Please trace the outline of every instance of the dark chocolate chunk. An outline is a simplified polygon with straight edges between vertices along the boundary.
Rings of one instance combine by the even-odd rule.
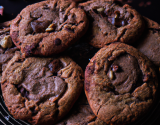
[[[31,22],[31,26],[34,32],[37,33],[44,33],[46,29],[49,25],[49,24],[52,22],[48,21],[43,22],[45,21],[39,21],[35,20],[37,21]]]
[[[60,45],[62,41],[58,38],[56,38],[54,42],[56,46],[57,45]]]
[[[51,72],[55,74],[57,74],[58,71],[62,68],[63,68],[63,66],[61,62],[59,61],[61,60],[56,59],[52,61],[48,66]]]

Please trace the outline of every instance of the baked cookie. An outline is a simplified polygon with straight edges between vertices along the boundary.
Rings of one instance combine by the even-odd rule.
[[[81,95],[82,96],[80,96],[75,104],[71,110],[68,116],[63,120],[57,124],[55,125],[107,125],[106,123],[96,117],[92,111],[89,105],[85,95],[83,91]]]
[[[160,55],[160,25],[157,23],[145,17],[144,17],[146,25],[146,29],[142,36],[141,37],[138,41],[137,43],[138,43],[137,47],[136,48],[138,49],[145,55],[156,65],[160,67],[160,57],[159,59]]]
[[[85,92],[91,108],[96,116],[108,124],[117,125],[125,124],[129,124],[139,118],[150,108],[154,101],[157,87],[158,86],[158,82],[155,71],[147,57],[146,57],[136,49],[131,46],[127,45],[123,43],[113,43],[108,46],[105,46],[99,50],[96,54],[90,61],[86,68],[85,73]]]
[[[48,124],[46,125],[54,124],[69,112],[75,102],[80,94],[83,88],[83,72],[81,68],[74,62],[70,58],[66,57],[54,58],[38,58],[32,57],[23,59],[20,52],[16,52],[14,57],[10,60],[5,70],[2,74],[2,81],[1,85],[4,101],[11,115],[16,119],[20,119],[25,120],[35,125],[41,125]]]
[[[20,50],[16,47],[14,46],[13,45],[12,41],[9,35],[10,28],[5,26],[4,24],[8,23],[6,22],[2,24],[0,24],[2,27],[6,27],[7,28],[0,29],[0,83],[1,81],[2,71],[3,71],[8,62],[14,55],[15,51],[16,51]]]
[[[93,1],[88,1],[84,3],[80,3],[79,6],[83,8],[87,12],[89,17],[90,17],[90,24],[87,36],[87,41],[93,46],[98,48],[102,48],[103,46],[116,41],[125,43],[130,44],[137,40],[142,33],[144,29],[144,25],[143,20],[140,14],[134,9],[133,9],[128,5],[127,4],[123,6],[122,7],[114,3],[113,4],[111,0],[91,0]]]
[[[66,0],[52,0],[48,1],[45,1],[41,2],[31,5],[28,6],[24,9],[21,12],[13,21],[11,26],[11,30],[10,34],[16,46],[21,49],[21,52],[25,54],[25,56],[37,55],[42,56],[47,56],[56,54],[61,52],[68,48],[71,45],[77,41],[86,31],[88,27],[88,21],[85,13],[82,9],[78,8],[75,7],[75,2],[70,2]]]
[[[1,83],[2,71],[4,71],[5,68],[9,60],[12,59],[13,55],[14,57],[15,51],[16,51],[20,50],[16,47],[9,48],[7,49],[3,49],[1,46],[0,48],[0,81]]]

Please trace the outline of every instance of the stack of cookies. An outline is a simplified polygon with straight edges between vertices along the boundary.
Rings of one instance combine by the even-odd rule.
[[[159,24],[147,18],[140,15],[137,11],[126,4],[121,6],[112,0],[92,0],[84,2],[76,0],[76,2],[72,0],[47,0],[27,6],[18,14],[16,18],[11,21],[0,24],[0,76],[1,88],[4,101],[10,114],[16,119],[21,119],[35,125],[124,125],[131,124],[139,119],[153,107],[158,90],[157,67],[160,67],[160,62],[159,55],[160,49]]]

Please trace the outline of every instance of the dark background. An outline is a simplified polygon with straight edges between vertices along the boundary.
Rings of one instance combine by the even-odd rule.
[[[158,0],[117,0],[120,2],[127,3],[137,10],[139,13],[159,23],[160,25],[160,1]],[[30,4],[38,2],[43,0],[0,0],[0,6],[1,4],[4,8],[4,12],[2,17],[0,14],[0,22],[2,22],[14,19],[19,12],[25,7]],[[150,112],[145,115],[143,115],[145,116],[131,125],[160,125],[160,101],[159,94],[156,102],[152,109],[151,108]],[[4,125],[2,124],[9,125],[17,125],[21,124],[25,125],[28,124],[20,120],[16,120],[10,116],[8,112],[7,113],[7,108],[6,108],[1,95],[1,90],[0,93],[0,125]]]
[[[160,25],[160,1],[158,0],[116,0],[119,1],[123,1],[123,3],[127,3],[137,10],[138,12],[144,16],[145,16],[159,23]],[[0,5],[3,5],[5,9],[4,10],[4,15],[3,17],[4,18],[0,17],[0,22],[4,22],[5,21],[10,20],[16,17],[17,14],[25,7],[30,4],[35,3],[43,0],[0,0]]]

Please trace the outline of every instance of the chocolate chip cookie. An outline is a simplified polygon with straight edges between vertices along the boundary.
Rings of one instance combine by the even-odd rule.
[[[41,125],[48,124],[46,125],[54,124],[67,114],[80,94],[83,88],[83,72],[81,68],[74,62],[68,57],[52,58],[40,58],[32,57],[23,59],[20,52],[16,52],[14,57],[10,60],[5,70],[2,75],[2,81],[1,85],[4,101],[11,115],[16,119],[20,119],[25,120],[35,125]]]
[[[82,9],[78,8],[75,7],[75,2],[70,2],[66,0],[53,0],[51,1],[45,1],[31,5],[28,6],[24,9],[21,12],[13,21],[11,26],[11,30],[10,34],[16,46],[21,49],[21,52],[26,56],[36,55],[41,56],[45,56],[54,55],[63,51],[78,40],[86,31],[88,27],[88,22],[87,17],[85,13]]]
[[[141,37],[137,43],[138,43],[137,48],[138,49],[145,55],[156,65],[160,67],[160,57],[159,59],[160,55],[160,25],[157,23],[145,17],[144,17],[146,25],[146,29],[144,33]]]
[[[103,46],[116,41],[125,43],[130,44],[131,44],[137,40],[142,33],[144,29],[144,25],[143,20],[141,16],[136,10],[131,8],[130,6],[126,4],[123,6],[122,7],[114,3],[110,0],[95,0],[91,1],[88,1],[84,3],[80,3],[79,6],[83,8],[87,12],[89,17],[90,17],[90,24],[87,36],[87,41],[93,46],[98,48],[102,48]]]
[[[16,47],[9,48],[7,49],[3,49],[1,46],[0,48],[0,81],[1,83],[2,71],[4,71],[5,68],[9,60],[12,59],[13,55],[14,57],[15,51],[16,51],[20,50]]]
[[[15,51],[18,51],[19,49],[17,47],[13,46],[13,44],[9,34],[10,29],[11,28],[7,27],[6,28],[0,29],[0,83],[1,81],[2,72],[5,68],[5,67],[10,59],[14,56]],[[2,25],[0,24],[2,27],[5,27],[4,22]],[[6,24],[6,21],[5,23]]]
[[[123,43],[113,43],[108,46],[105,46],[99,50],[96,54],[90,61],[86,68],[85,73],[85,92],[91,108],[96,116],[108,124],[116,125],[125,124],[129,124],[134,121],[141,117],[152,105],[155,99],[156,92],[158,84],[157,77],[151,62],[145,56],[132,46],[127,45]]]

